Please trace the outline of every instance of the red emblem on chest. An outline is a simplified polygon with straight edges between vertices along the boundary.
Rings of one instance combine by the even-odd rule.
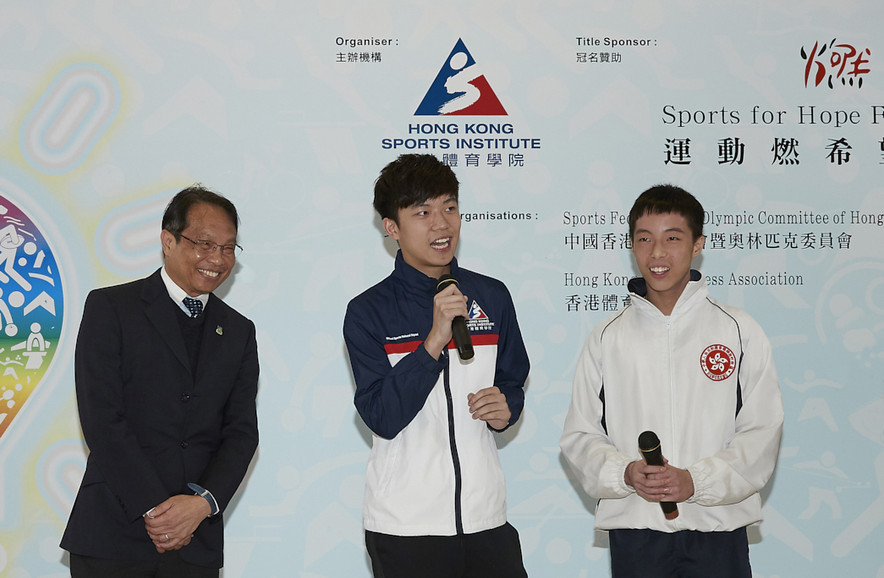
[[[707,347],[702,353],[700,359],[700,364],[703,371],[708,378],[714,381],[720,381],[726,379],[732,375],[736,367],[736,359],[732,350],[724,345],[717,344]]]

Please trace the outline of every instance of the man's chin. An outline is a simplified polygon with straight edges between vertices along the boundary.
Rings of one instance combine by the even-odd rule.
[[[220,280],[212,282],[207,282],[204,280],[200,283],[195,284],[195,288],[202,294],[212,293],[220,287],[226,279],[226,278],[220,278]]]

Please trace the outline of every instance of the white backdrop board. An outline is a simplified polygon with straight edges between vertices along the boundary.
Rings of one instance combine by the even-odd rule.
[[[884,395],[884,186],[884,52],[880,32],[884,9],[879,2],[536,2],[348,2],[80,0],[41,2],[10,0],[0,6],[0,359],[0,574],[17,578],[67,575],[66,556],[57,546],[86,462],[73,385],[73,341],[88,290],[145,276],[160,265],[159,217],[172,194],[197,180],[233,199],[241,212],[240,242],[246,249],[221,296],[257,323],[262,373],[258,403],[262,441],[245,486],[226,517],[226,577],[314,577],[369,576],[361,529],[362,485],[371,436],[352,408],[353,387],[340,327],[348,300],[390,273],[395,249],[371,208],[372,183],[381,167],[402,152],[430,152],[452,165],[461,183],[462,237],[458,255],[461,265],[502,279],[512,292],[532,363],[522,420],[499,438],[511,522],[519,529],[529,575],[541,578],[608,576],[606,539],[592,530],[594,503],[570,481],[558,449],[577,353],[593,325],[623,306],[626,279],[635,274],[627,244],[625,216],[636,195],[653,184],[673,181],[697,195],[707,210],[707,246],[698,264],[717,299],[745,308],[761,323],[773,344],[787,414],[777,473],[763,493],[765,522],[750,533],[753,570],[759,578],[862,576],[884,578]]]

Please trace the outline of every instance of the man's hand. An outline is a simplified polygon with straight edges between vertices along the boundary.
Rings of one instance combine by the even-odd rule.
[[[473,419],[483,420],[495,430],[502,430],[506,428],[511,417],[511,412],[504,395],[496,385],[468,395],[469,409],[472,415]]]
[[[690,473],[686,470],[670,466],[668,460],[664,460],[665,466],[648,466],[644,460],[637,460],[628,465],[624,474],[624,480],[628,486],[632,486],[641,497],[650,502],[682,502],[690,498],[694,493],[694,486]]]
[[[424,347],[433,358],[438,360],[442,352],[448,345],[452,338],[452,322],[455,317],[468,315],[466,304],[467,298],[461,293],[456,285],[452,283],[434,296],[433,317],[433,325],[424,342]]]
[[[194,533],[199,524],[211,514],[211,507],[206,499],[197,495],[177,495],[168,499],[152,509],[144,516],[145,527],[158,552],[162,553],[168,551],[177,550],[189,544]]]

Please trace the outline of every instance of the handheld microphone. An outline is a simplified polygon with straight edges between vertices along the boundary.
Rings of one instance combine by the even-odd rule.
[[[460,358],[465,361],[473,358],[474,354],[470,333],[467,328],[464,316],[456,316],[452,321],[452,335],[459,354]],[[437,283],[436,293],[438,293],[451,284],[458,285],[458,281],[449,274],[445,274],[440,277]]]
[[[664,462],[661,449],[661,444],[657,435],[652,431],[645,431],[640,434],[638,441],[639,448],[645,460],[648,465],[663,466]],[[673,502],[660,502],[660,505],[666,519],[671,520],[677,518],[679,514],[677,504]]]

